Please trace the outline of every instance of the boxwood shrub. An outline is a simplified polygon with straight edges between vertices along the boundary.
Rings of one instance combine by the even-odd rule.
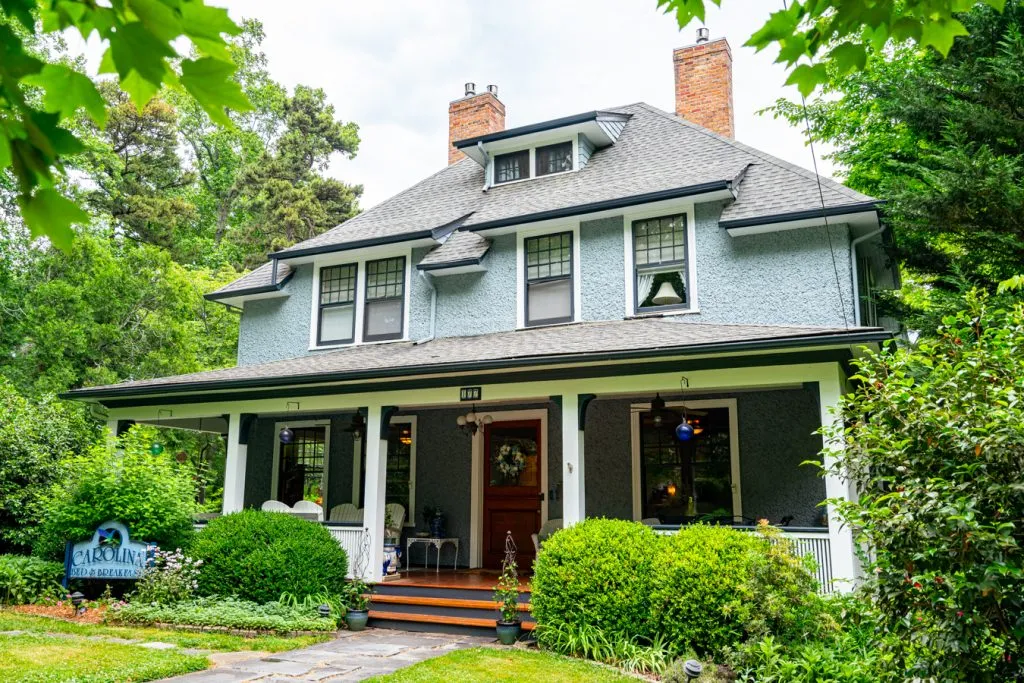
[[[198,591],[200,595],[231,595],[261,603],[276,601],[285,592],[301,597],[323,591],[338,593],[345,581],[348,563],[345,551],[323,526],[285,513],[246,510],[211,520],[205,529],[196,534],[188,555],[202,561]]]
[[[661,539],[653,566],[651,609],[656,629],[678,648],[691,648],[699,654],[715,654],[725,647],[734,647],[751,637],[757,638],[772,634],[781,639],[796,638],[801,630],[809,635],[818,628],[821,602],[815,591],[815,582],[802,561],[789,552],[784,539],[765,535],[779,532],[764,526],[762,534],[743,532],[720,526],[693,525]]]
[[[650,604],[652,569],[658,537],[650,528],[638,523],[616,520],[593,518],[557,532],[546,541],[534,564],[534,575],[531,581],[531,612],[542,627],[557,630],[594,626],[613,638],[649,637],[651,633],[651,615]]]
[[[0,555],[0,604],[23,604],[35,601],[40,598],[58,593],[61,588],[60,583],[64,570],[62,563],[43,560],[34,557],[15,555]]]

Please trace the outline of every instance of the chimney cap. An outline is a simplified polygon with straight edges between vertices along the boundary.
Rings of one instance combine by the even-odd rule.
[[[700,27],[697,29],[696,40],[697,44],[708,42],[709,38],[709,29],[706,27]]]
[[[498,86],[494,84],[490,84],[486,86],[486,91],[496,97],[498,96]]]
[[[472,96],[476,94],[476,86],[475,82],[466,82],[464,88],[465,96]]]

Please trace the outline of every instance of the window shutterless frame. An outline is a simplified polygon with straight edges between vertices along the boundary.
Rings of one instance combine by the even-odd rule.
[[[354,339],[355,329],[355,311],[358,264],[344,264],[321,267],[319,271],[319,281],[317,327],[317,345],[343,344],[352,343]],[[324,319],[325,311],[330,313],[332,309],[342,308],[346,306],[351,307],[352,317],[348,336],[341,338],[324,338]]]
[[[530,178],[530,150],[527,149],[509,153],[496,155],[493,160],[494,172],[493,185],[501,184]]]
[[[560,143],[538,147],[535,151],[535,176],[538,177],[546,175],[570,171],[574,169],[573,152],[573,145],[572,140]]]
[[[366,262],[365,291],[363,306],[363,341],[383,341],[403,338],[404,334],[406,272],[406,256],[400,256]],[[393,333],[373,334],[369,332],[371,321],[370,309],[373,305],[381,302],[397,302],[399,307],[398,313],[400,324],[398,331]]]
[[[634,220],[631,226],[631,246],[633,254],[633,309],[636,313],[687,310],[692,306],[691,268],[687,257],[688,243],[688,217],[685,213]],[[643,301],[639,299],[638,280],[640,275],[646,273],[652,274],[667,273],[680,270],[684,271],[680,279],[685,290],[682,294],[683,302],[674,305],[642,306]],[[668,244],[662,242],[663,234],[668,234],[662,228],[658,230],[659,242],[657,247],[647,244],[643,249],[639,249],[638,226],[677,218],[681,225],[670,233],[680,235],[678,242],[674,239]],[[638,252],[645,251],[648,257],[643,264],[639,264]],[[650,256],[656,253],[660,256],[656,262],[650,262]],[[664,258],[667,250],[673,254],[670,258]],[[652,287],[652,293],[658,291]]]
[[[573,233],[569,231],[526,238],[523,243],[524,257],[524,323],[526,327],[561,323],[574,321],[575,288],[573,264],[574,256]],[[568,282],[568,295],[569,299],[568,316],[542,319],[530,319],[530,293],[531,285],[541,285],[563,281]],[[538,257],[535,263],[530,262],[531,253],[536,253]],[[557,265],[558,274],[551,276],[550,271]],[[559,241],[558,246],[551,246],[554,239]],[[562,256],[561,252],[567,250],[568,256]],[[559,253],[558,258],[554,258],[556,248]]]

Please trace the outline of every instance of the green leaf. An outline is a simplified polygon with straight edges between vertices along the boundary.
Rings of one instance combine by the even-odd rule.
[[[36,6],[35,0],[0,0],[0,10],[5,15],[16,18],[24,27],[30,31],[34,31],[34,18],[32,13]]]
[[[178,13],[165,3],[158,0],[128,0],[128,4],[131,9],[144,25],[148,31],[165,42],[172,41],[181,34],[182,25]]]
[[[794,11],[794,7],[789,9],[773,12],[763,26],[751,36],[751,38],[744,45],[754,47],[759,51],[763,49],[773,42],[778,42],[796,35],[799,24],[799,18]]]
[[[235,69],[233,65],[208,57],[197,60],[186,60],[181,63],[181,83],[185,88],[197,101],[214,121],[226,125],[230,125],[230,120],[224,111],[224,106],[239,111],[246,111],[252,108],[250,103],[238,83],[230,79]]]
[[[867,54],[863,45],[847,42],[843,42],[829,52],[829,56],[835,65],[840,74],[844,74],[854,70],[860,70],[864,68],[867,60]]]
[[[159,86],[167,69],[164,59],[176,57],[176,53],[168,44],[154,35],[140,22],[132,22],[122,26],[111,36],[110,43],[112,58],[118,73],[123,80],[132,70],[137,71],[141,78],[155,85]]]
[[[226,9],[206,6],[200,2],[184,2],[181,7],[183,32],[192,39],[203,38],[224,42],[220,34],[237,35],[241,32],[240,27],[230,18]]]
[[[785,85],[796,85],[802,96],[806,97],[810,95],[818,85],[827,82],[828,76],[827,70],[824,64],[809,65],[805,64],[801,64],[794,69],[787,80]]]
[[[941,19],[926,23],[922,28],[921,43],[926,46],[931,46],[944,56],[948,55],[955,38],[969,33],[962,23],[955,19]]]
[[[68,250],[74,235],[70,225],[89,222],[90,216],[76,204],[53,189],[46,188],[36,191],[32,196],[19,198],[22,216],[32,235],[36,237],[46,235],[54,245],[63,250]]]
[[[95,122],[102,126],[106,120],[106,111],[105,102],[90,79],[84,75],[66,66],[53,64],[47,64],[40,73],[24,77],[23,82],[43,88],[45,92],[43,103],[45,110],[52,113],[59,113],[62,119],[71,118],[79,108],[84,108]]]
[[[152,98],[159,90],[159,84],[155,84],[144,78],[136,70],[131,70],[128,75],[120,79],[120,83],[123,90],[129,94],[133,102],[140,111]]]

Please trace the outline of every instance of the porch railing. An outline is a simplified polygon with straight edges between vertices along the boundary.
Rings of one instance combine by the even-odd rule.
[[[819,585],[819,593],[828,594],[834,592],[830,542],[827,529],[812,527],[781,527],[782,534],[793,542],[793,553],[800,557],[811,555],[816,564],[815,577]],[[672,534],[680,529],[682,525],[657,525],[653,527],[656,532],[662,534]],[[757,527],[753,526],[737,526],[730,527],[740,531],[751,532],[756,531]]]

